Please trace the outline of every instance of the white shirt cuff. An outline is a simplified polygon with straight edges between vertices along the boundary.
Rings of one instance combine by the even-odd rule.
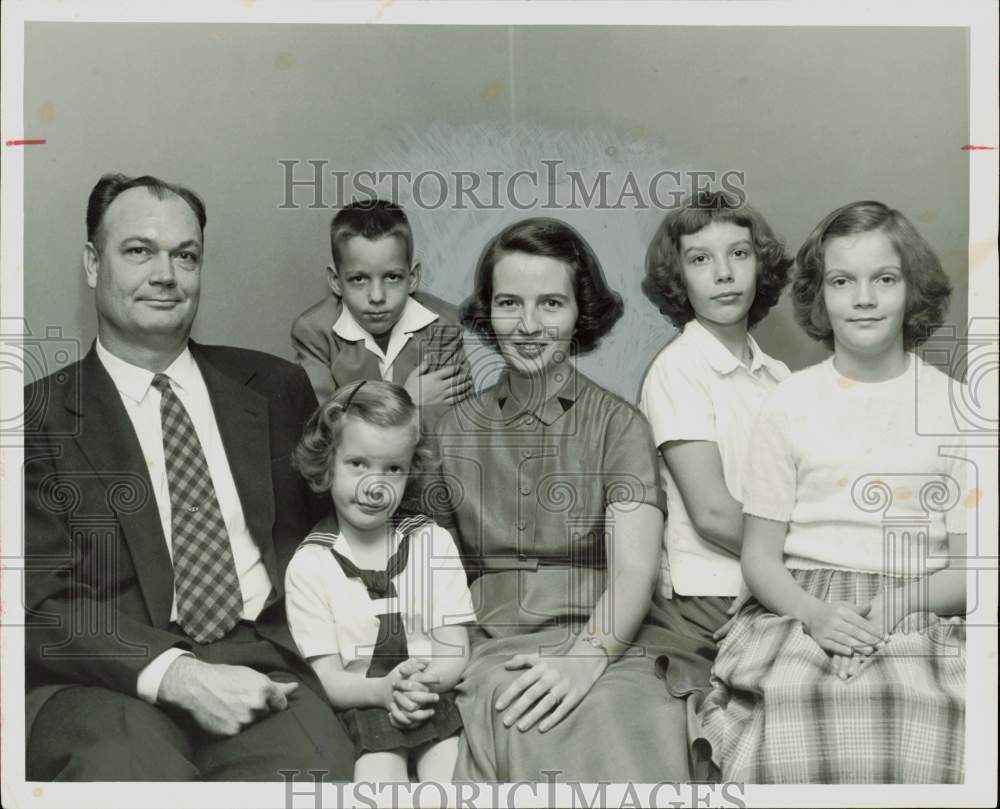
[[[156,704],[160,685],[170,665],[180,656],[191,655],[189,651],[176,647],[172,647],[163,652],[145,667],[140,673],[137,679],[137,693],[140,698],[151,704]]]

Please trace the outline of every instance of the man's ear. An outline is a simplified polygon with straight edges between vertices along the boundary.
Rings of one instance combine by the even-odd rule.
[[[333,293],[339,297],[343,297],[342,288],[338,272],[334,264],[327,264],[327,282]]]
[[[99,252],[92,242],[87,242],[84,247],[82,257],[82,262],[88,286],[93,289],[97,287],[98,273],[100,262]]]
[[[418,288],[421,271],[421,266],[419,261],[415,261],[412,266],[410,272],[408,284],[408,289],[409,293],[413,293]]]

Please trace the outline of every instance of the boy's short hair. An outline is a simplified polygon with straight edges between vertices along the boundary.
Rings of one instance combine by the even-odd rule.
[[[906,306],[903,329],[904,350],[908,350],[927,338],[936,326],[941,324],[950,299],[951,283],[932,248],[903,214],[880,202],[867,200],[847,204],[830,213],[817,225],[799,250],[796,258],[797,270],[792,287],[792,297],[797,320],[809,336],[821,341],[832,351],[834,344],[833,332],[823,297],[825,269],[825,247],[828,239],[880,230],[886,235],[900,259],[901,269],[906,282]]]
[[[382,427],[398,427],[412,425],[417,438],[403,505],[414,511],[413,497],[427,486],[420,481],[421,476],[433,470],[436,465],[436,459],[429,436],[419,425],[417,407],[404,387],[385,381],[364,380],[341,388],[314,412],[306,424],[302,437],[293,454],[292,462],[314,492],[321,493],[328,492],[331,486],[335,453],[343,432],[345,419],[349,415],[372,425]]]
[[[714,222],[726,222],[749,229],[758,264],[755,298],[748,312],[748,328],[756,326],[777,302],[787,281],[794,260],[785,253],[785,246],[761,214],[749,205],[734,203],[722,192],[707,192],[688,199],[677,208],[668,212],[655,234],[646,252],[646,272],[641,286],[648,299],[680,329],[696,315],[690,303],[683,277],[680,241],[682,236],[695,234]]]
[[[499,347],[491,321],[494,267],[506,254],[517,253],[552,258],[567,264],[571,270],[571,279],[579,313],[570,346],[573,353],[582,354],[592,350],[622,316],[624,308],[620,295],[608,286],[598,258],[586,240],[569,224],[553,218],[538,217],[523,220],[505,228],[486,245],[478,261],[472,294],[461,306],[461,321],[495,349]]]
[[[345,206],[333,217],[330,226],[331,250],[334,266],[341,269],[342,247],[347,241],[357,235],[369,240],[376,240],[390,236],[398,237],[404,242],[407,265],[412,265],[414,248],[412,231],[404,211],[397,205],[383,199],[355,201]]]

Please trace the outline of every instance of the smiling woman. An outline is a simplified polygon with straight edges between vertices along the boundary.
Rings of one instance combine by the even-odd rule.
[[[684,781],[689,779],[685,703],[667,694],[653,667],[658,656],[668,653],[681,681],[697,644],[666,629],[661,612],[652,605],[664,508],[655,452],[647,423],[635,409],[574,370],[571,357],[593,349],[623,313],[618,295],[608,287],[594,252],[577,232],[557,219],[529,219],[506,228],[487,245],[478,264],[474,291],[464,308],[464,321],[500,352],[506,369],[497,384],[449,412],[437,427],[447,496],[445,519],[454,523],[466,566],[475,578],[471,586],[479,624],[472,630],[473,656],[457,691],[465,728],[455,779],[481,781]]]
[[[518,252],[503,256],[494,266],[494,288],[490,319],[502,355],[508,366],[517,371],[516,377],[541,377],[556,385],[554,377],[569,355],[571,339],[579,312],[573,290],[572,271],[565,263],[551,257],[530,255]]]

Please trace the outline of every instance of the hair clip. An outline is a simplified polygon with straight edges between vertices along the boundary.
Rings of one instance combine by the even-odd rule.
[[[354,398],[360,389],[365,385],[368,380],[362,380],[353,390],[348,397],[346,401],[343,406],[344,412],[348,410]]]

